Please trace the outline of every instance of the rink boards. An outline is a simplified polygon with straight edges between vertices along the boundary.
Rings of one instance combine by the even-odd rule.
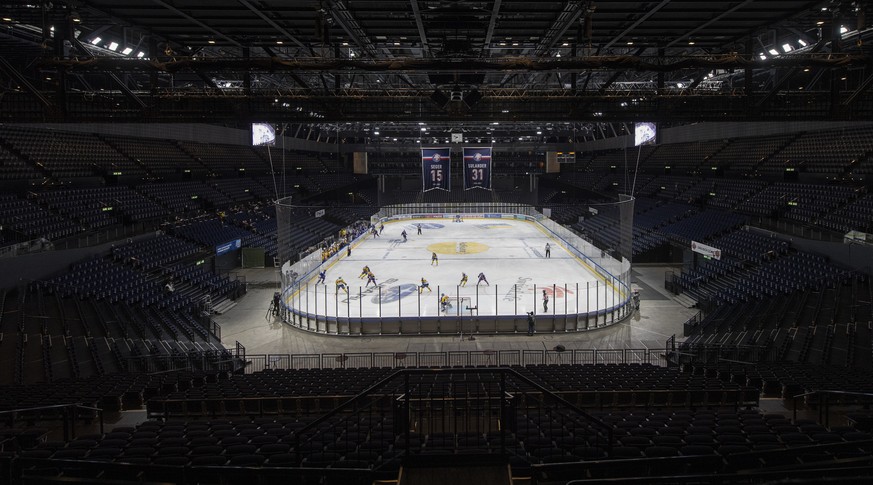
[[[625,280],[612,273],[630,269],[616,266],[616,261],[595,248],[578,248],[584,244],[565,234],[557,234],[531,216],[498,214],[462,215],[463,222],[457,222],[455,214],[413,214],[380,219],[374,226],[384,228],[379,236],[363,235],[352,243],[350,256],[344,249],[323,264],[314,266],[283,290],[283,297],[289,323],[311,331],[339,334],[418,334],[527,332],[527,313],[534,312],[538,332],[586,330],[612,324],[627,316],[629,297]],[[368,266],[376,277],[376,286],[361,277],[363,266]],[[345,281],[348,293],[336,285],[337,277]],[[318,283],[318,272],[326,270],[325,283]],[[461,286],[462,272],[468,275],[467,283]],[[478,282],[479,273],[484,274],[487,281]],[[545,249],[547,242],[551,248],[548,258]],[[440,304],[444,295],[449,305]],[[405,242],[401,234],[404,230],[408,234]],[[421,278],[429,283],[423,288]]]

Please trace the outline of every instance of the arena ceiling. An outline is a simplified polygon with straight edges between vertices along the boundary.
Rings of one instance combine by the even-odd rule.
[[[392,121],[413,135],[422,122],[479,129],[495,124],[539,123],[543,128],[570,124],[573,129],[609,135],[608,123],[640,120],[682,123],[706,120],[873,119],[873,98],[868,91],[873,75],[866,22],[869,1],[741,1],[323,0],[100,0],[0,1],[0,82],[0,121],[204,121],[231,124],[255,119],[349,132]]]

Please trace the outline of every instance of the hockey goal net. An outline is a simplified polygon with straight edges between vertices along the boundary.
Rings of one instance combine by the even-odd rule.
[[[445,305],[441,305],[441,312],[448,315],[456,315],[460,316],[467,315],[471,315],[479,309],[472,304],[471,297],[465,296],[450,296],[447,303]]]

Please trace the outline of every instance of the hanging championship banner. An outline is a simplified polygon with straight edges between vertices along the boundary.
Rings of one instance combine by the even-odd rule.
[[[423,192],[435,189],[450,191],[450,161],[451,147],[443,148],[421,148],[422,162]]]
[[[492,147],[465,147],[463,150],[463,162],[464,184],[465,189],[479,188],[491,190]]]

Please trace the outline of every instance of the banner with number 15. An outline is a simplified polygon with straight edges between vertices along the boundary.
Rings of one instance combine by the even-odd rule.
[[[422,162],[423,192],[435,189],[450,191],[450,169],[451,147],[437,148],[425,148],[421,148]]]

